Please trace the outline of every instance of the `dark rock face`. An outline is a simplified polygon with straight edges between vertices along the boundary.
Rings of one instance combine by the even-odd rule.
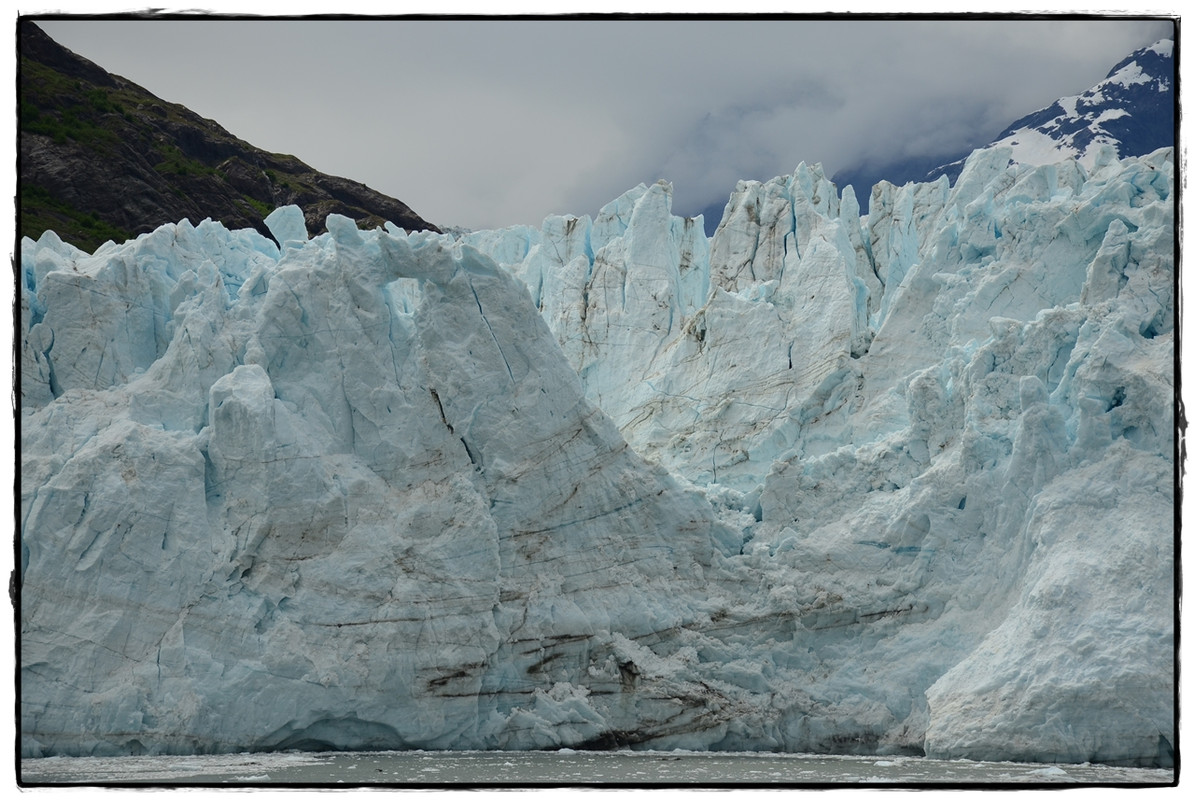
[[[19,126],[20,235],[36,238],[48,228],[82,249],[91,250],[107,239],[124,239],[185,218],[195,223],[209,217],[231,228],[253,228],[269,236],[263,220],[275,207],[294,203],[303,208],[310,235],[320,233],[329,212],[354,218],[360,227],[375,227],[388,220],[408,230],[439,230],[403,203],[352,180],[321,174],[293,156],[269,153],[236,138],[214,122],[158,97],[59,46],[31,21],[19,24]]]

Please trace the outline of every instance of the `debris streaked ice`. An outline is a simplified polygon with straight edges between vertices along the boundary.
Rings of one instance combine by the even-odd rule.
[[[1169,765],[1173,754],[1174,153],[1009,168],[1007,150],[977,151],[955,183],[877,187],[867,218],[812,165],[764,183],[740,183],[711,241],[699,221],[672,216],[668,184],[636,187],[592,218],[550,217],[543,225],[463,236],[364,230],[333,215],[326,234],[307,240],[287,208],[270,216],[281,247],[254,232],[183,222],[86,255],[49,234],[21,245],[21,751],[25,756],[220,753],[272,748],[507,749],[613,746],[931,755],[940,758]]]

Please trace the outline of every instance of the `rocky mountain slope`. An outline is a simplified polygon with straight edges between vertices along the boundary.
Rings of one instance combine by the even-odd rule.
[[[19,24],[19,227],[21,235],[35,238],[50,228],[71,244],[90,251],[108,239],[120,241],[185,218],[196,224],[209,217],[234,229],[252,228],[268,236],[263,217],[279,205],[296,204],[304,209],[311,234],[320,232],[329,213],[345,215],[367,228],[390,221],[410,230],[438,230],[403,203],[355,181],[318,172],[291,155],[268,153],[235,137],[214,122],[156,96],[58,45],[27,19]]]

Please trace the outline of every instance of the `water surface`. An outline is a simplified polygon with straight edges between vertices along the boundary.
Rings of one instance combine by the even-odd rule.
[[[758,753],[716,753],[681,751],[577,751],[567,750],[532,752],[451,752],[263,753],[211,756],[136,756],[105,758],[59,757],[21,760],[21,783],[33,786],[57,784],[116,785],[276,786],[281,785],[469,785],[478,786],[689,785],[736,786],[834,784],[1021,784],[1172,785],[1174,770],[1130,768],[1088,764],[1050,765],[1008,762],[944,761],[913,757],[840,756]]]

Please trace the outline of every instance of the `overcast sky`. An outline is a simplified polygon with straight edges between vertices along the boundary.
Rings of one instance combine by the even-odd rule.
[[[636,183],[667,179],[675,186],[674,213],[689,214],[724,201],[739,178],[764,179],[791,172],[800,161],[822,163],[828,175],[864,162],[951,151],[988,141],[1014,119],[1090,87],[1126,54],[1171,33],[1170,23],[1112,17],[1098,20],[713,20],[619,21],[217,20],[209,17],[190,20],[46,20],[38,22],[55,41],[169,101],[181,103],[260,148],[294,155],[318,170],[350,178],[402,200],[430,222],[476,228],[539,223],[550,213],[589,214]]]

